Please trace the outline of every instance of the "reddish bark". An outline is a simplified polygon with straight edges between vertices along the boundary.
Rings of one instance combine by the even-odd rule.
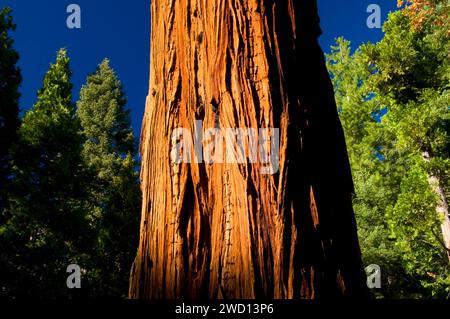
[[[290,0],[221,0],[211,1],[189,0],[153,0],[152,7],[150,91],[148,96],[141,137],[143,202],[140,243],[130,278],[130,298],[178,298],[182,297],[229,298],[331,298],[340,296],[359,297],[367,295],[351,201],[353,186],[342,129],[338,117],[331,83],[317,39],[320,34],[315,0],[298,1]],[[170,156],[173,145],[171,135],[175,128],[183,127],[194,133],[195,120],[203,120],[204,127],[235,128],[280,128],[279,172],[271,175],[261,174],[262,164],[201,164],[192,163],[174,164]]]

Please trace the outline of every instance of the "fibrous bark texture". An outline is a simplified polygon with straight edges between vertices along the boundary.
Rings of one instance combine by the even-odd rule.
[[[329,298],[341,296],[366,296],[366,284],[360,253],[351,201],[353,186],[342,129],[338,117],[331,83],[317,39],[320,31],[315,0],[152,0],[150,91],[147,100],[141,138],[143,206],[139,249],[131,272],[129,297],[136,298]],[[203,128],[279,128],[280,139],[277,163],[279,170],[272,174],[261,174],[261,163],[176,163],[170,158],[173,147],[172,132],[177,128],[186,128],[195,135],[195,123],[203,120]]]

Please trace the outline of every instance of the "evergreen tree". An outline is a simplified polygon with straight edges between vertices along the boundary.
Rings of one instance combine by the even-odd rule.
[[[82,267],[86,258],[82,253],[90,246],[89,225],[86,218],[86,176],[81,155],[82,141],[79,122],[76,117],[75,106],[72,102],[72,87],[69,60],[65,50],[60,50],[57,55],[56,63],[51,65],[44,78],[42,87],[39,91],[37,101],[33,108],[27,112],[19,129],[18,141],[14,150],[14,165],[13,169],[14,185],[9,203],[10,215],[6,223],[0,227],[0,250],[7,259],[6,267],[2,273],[2,294],[11,297],[31,296],[45,298],[70,297],[66,284],[66,267],[74,262]]]
[[[363,44],[351,55],[348,42],[341,39],[328,57],[328,63],[336,90],[336,98],[347,139],[355,183],[356,194],[354,205],[358,221],[363,255],[366,263],[378,263],[386,275],[381,294],[386,297],[446,297],[449,291],[450,277],[443,222],[448,212],[450,130],[449,57],[450,48],[448,22],[442,23],[443,12],[448,9],[444,1],[433,1],[432,7],[424,6],[422,1],[410,1],[411,5],[398,12],[391,14],[383,29],[386,35],[378,44]],[[424,15],[422,10],[427,10],[428,14]]]
[[[379,128],[383,125],[380,116],[387,111],[376,101],[372,78],[374,65],[369,66],[367,58],[364,52],[364,45],[352,55],[349,41],[339,38],[328,57],[328,68],[332,75],[338,109],[344,130],[350,159],[355,187],[355,195],[353,203],[358,224],[358,232],[365,266],[376,264],[382,268],[382,282],[381,289],[375,291],[375,297],[397,298],[402,297],[413,297],[419,295],[421,291],[420,286],[414,284],[414,278],[407,274],[405,268],[399,259],[400,252],[395,245],[395,241],[390,236],[390,228],[385,216],[387,208],[395,204],[399,192],[401,179],[406,169],[404,159],[398,156],[386,156],[385,149],[380,148],[391,140],[392,136]],[[381,141],[387,141],[384,145]]]
[[[18,90],[22,80],[21,72],[17,64],[19,59],[19,55],[13,48],[13,40],[8,33],[15,30],[16,26],[13,22],[10,8],[4,8],[0,10],[0,225],[4,220],[6,212],[4,212],[7,183],[11,175],[10,166],[10,149],[16,138],[16,133],[19,123],[19,99],[20,95]]]
[[[139,229],[140,195],[137,167],[135,142],[131,125],[129,111],[125,108],[126,100],[121,83],[106,58],[94,73],[87,78],[87,83],[82,87],[78,104],[78,114],[82,127],[84,140],[83,157],[89,168],[96,176],[91,183],[91,206],[89,216],[93,221],[97,236],[93,254],[93,262],[92,266],[95,271],[89,273],[92,292],[95,296],[110,297],[125,297],[127,293],[129,273],[137,245]]]
[[[401,256],[406,268],[427,291],[427,296],[446,297],[450,292],[450,218],[449,213],[450,139],[450,61],[450,35],[448,31],[448,18],[446,24],[437,23],[441,16],[442,8],[448,8],[448,1],[435,1],[435,10],[423,20],[420,28],[414,27],[414,18],[406,11],[401,11],[391,15],[384,28],[386,35],[380,43],[367,49],[367,57],[376,63],[377,71],[373,78],[375,89],[379,92],[377,100],[389,109],[385,122],[384,130],[394,137],[387,150],[403,155],[409,163],[400,184],[400,192],[395,204],[387,210],[387,218],[391,227],[391,233],[402,253]]]

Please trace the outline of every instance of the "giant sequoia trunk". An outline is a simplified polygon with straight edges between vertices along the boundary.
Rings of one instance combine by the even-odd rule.
[[[315,0],[152,0],[150,92],[148,96],[141,137],[143,199],[140,244],[130,276],[130,298],[331,298],[339,296],[367,296],[364,276],[351,201],[353,187],[343,133],[338,117],[331,84],[317,39],[320,34]],[[176,128],[185,128],[197,137],[199,120],[203,120],[203,128],[279,128],[279,153],[272,174],[262,174],[265,164],[248,160],[250,147],[245,147],[247,159],[244,163],[178,163],[170,156],[175,144],[171,135]]]

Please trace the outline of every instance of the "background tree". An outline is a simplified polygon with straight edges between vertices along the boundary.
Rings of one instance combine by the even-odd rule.
[[[14,149],[13,183],[9,203],[10,215],[5,223],[0,226],[0,249],[7,260],[2,277],[2,294],[11,297],[30,296],[44,298],[54,298],[71,296],[66,286],[66,267],[72,263],[83,265],[84,253],[90,245],[91,234],[86,217],[86,178],[81,155],[82,141],[79,122],[75,115],[75,106],[72,102],[72,87],[69,60],[65,50],[59,50],[55,64],[51,65],[43,81],[43,85],[38,94],[38,99],[33,108],[26,113],[19,130],[19,139]]]
[[[385,277],[388,289],[381,292],[388,297],[393,292],[398,296],[446,296],[449,290],[448,235],[448,225],[449,128],[449,43],[445,25],[437,22],[441,17],[445,1],[437,1],[432,14],[422,21],[420,28],[416,26],[409,7],[390,15],[384,27],[385,37],[377,44],[363,45],[350,55],[348,42],[341,40],[328,59],[336,91],[338,106],[348,142],[350,156],[356,184],[356,196],[354,204],[358,219],[364,259],[382,265],[388,274],[394,274],[398,281],[393,283],[392,276]],[[395,256],[401,256],[400,263],[395,260]]]
[[[448,18],[450,13],[450,7],[446,1],[447,0],[397,0],[398,7],[403,8],[403,13],[407,16],[411,18],[412,25],[416,30],[421,29],[426,22],[432,20],[432,23],[441,27],[441,31],[448,36],[450,36],[450,23]]]
[[[450,66],[449,62],[450,42],[446,32],[441,31],[447,27],[435,23],[437,16],[426,20],[420,30],[411,27],[411,18],[400,11],[392,15],[385,27],[386,36],[379,44],[368,52],[369,59],[376,61],[378,71],[374,77],[375,86],[378,90],[380,103],[386,105],[390,111],[386,119],[386,128],[395,134],[395,147],[398,152],[406,154],[409,161],[408,169],[401,184],[401,192],[397,202],[387,213],[392,226],[392,232],[402,249],[407,268],[419,278],[423,286],[430,288],[431,294],[445,295],[450,292],[449,256],[450,248],[450,222],[448,199],[450,168],[450,113],[448,107],[450,103]],[[449,6],[444,0],[437,5],[436,13],[440,6]],[[448,257],[442,261],[438,256]],[[424,181],[428,183],[428,187],[424,187]],[[422,195],[421,201],[416,197]]]
[[[126,99],[121,84],[106,58],[99,66],[96,72],[89,76],[86,84],[82,87],[79,100],[77,104],[79,118],[81,123],[84,141],[82,154],[87,166],[95,177],[90,184],[90,206],[89,217],[92,221],[97,236],[92,255],[92,268],[96,270],[87,272],[91,279],[91,290],[94,295],[100,297],[126,297],[130,270],[138,241],[140,203],[141,199],[137,169],[135,141],[131,124],[129,110],[125,109]]]
[[[10,150],[16,138],[17,129],[19,124],[19,100],[20,94],[18,90],[22,80],[21,72],[17,64],[19,59],[19,55],[13,48],[14,40],[9,36],[10,31],[14,31],[16,27],[13,21],[10,8],[1,8],[0,11],[0,109],[0,226],[6,217],[4,210],[7,187],[7,183],[11,176],[11,169],[10,165],[11,157]]]
[[[373,82],[374,65],[369,65],[367,57],[364,53],[364,45],[359,48],[352,55],[349,42],[339,37],[337,44],[327,56],[329,70],[332,75],[339,115],[344,128],[355,185],[356,196],[352,199],[358,223],[358,231],[365,265],[376,264],[382,268],[382,285],[380,290],[374,290],[376,296],[389,298],[410,297],[418,296],[425,292],[412,275],[408,275],[404,266],[399,258],[401,251],[396,247],[395,242],[390,236],[390,227],[385,215],[388,208],[395,204],[400,190],[400,184],[407,168],[407,160],[400,154],[392,152],[387,156],[387,147],[395,138],[390,131],[382,129],[384,124],[386,108],[377,102]]]

